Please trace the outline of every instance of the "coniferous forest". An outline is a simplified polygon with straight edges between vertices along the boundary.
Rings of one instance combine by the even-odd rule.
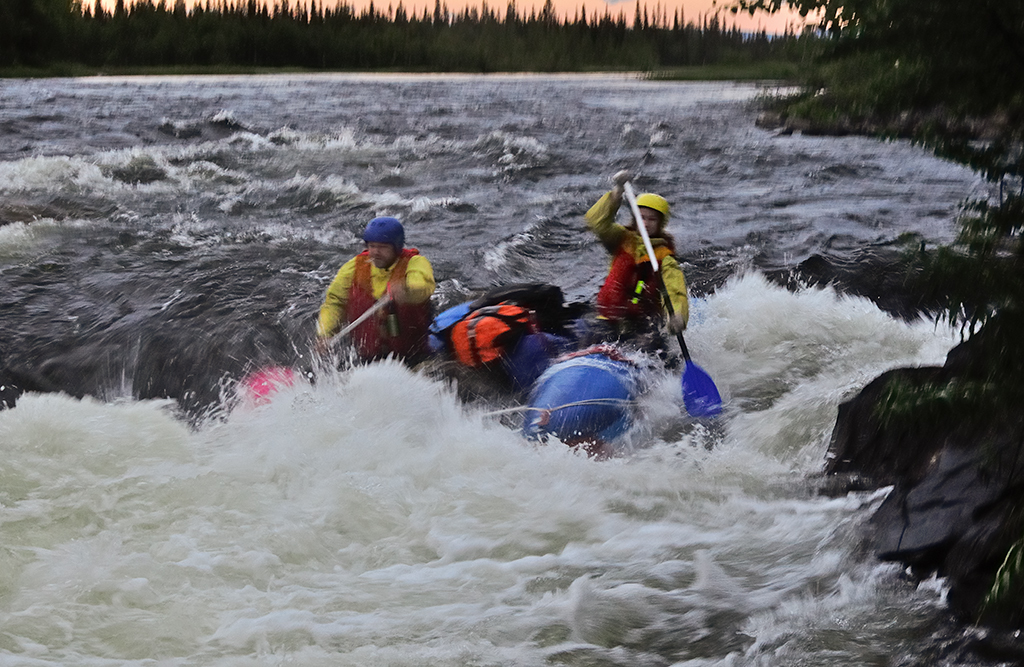
[[[189,8],[180,0],[169,6],[165,0],[118,1],[110,12],[96,0],[91,6],[74,0],[5,0],[0,5],[0,67],[46,68],[58,64],[76,64],[91,68],[297,68],[318,70],[491,71],[577,71],[603,69],[656,69],[676,67],[797,61],[805,51],[810,35],[744,33],[717,14],[689,20],[678,11],[670,14],[659,5],[652,10],[639,2],[617,13],[589,14],[582,8],[571,18],[557,17],[550,0],[541,10],[520,11],[513,0],[499,10],[486,4],[452,13],[441,0],[419,14],[407,12],[400,0],[383,10],[373,5],[358,13],[348,4],[312,0],[306,5],[287,0],[206,0]]]

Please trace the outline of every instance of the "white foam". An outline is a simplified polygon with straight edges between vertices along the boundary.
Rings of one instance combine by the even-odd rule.
[[[0,226],[0,252],[5,254],[12,253],[18,253],[33,248],[42,234],[42,226],[56,226],[56,222],[50,219],[34,220],[30,225],[21,221]]]
[[[854,555],[855,525],[885,494],[816,499],[804,490],[803,476],[820,466],[824,452],[820,435],[835,417],[802,390],[805,384],[829,406],[861,378],[865,357],[883,354],[864,342],[875,335],[891,342],[879,366],[935,358],[941,337],[935,330],[890,319],[864,303],[823,290],[787,293],[752,275],[731,283],[707,299],[687,336],[696,358],[732,397],[723,434],[689,432],[672,441],[643,442],[627,457],[598,463],[559,445],[539,446],[457,400],[446,386],[394,363],[378,364],[284,388],[266,405],[242,407],[194,431],[184,428],[161,402],[103,404],[57,396],[24,396],[16,409],[0,413],[3,560],[5,602],[0,608],[8,656],[31,653],[43,664],[61,664],[99,654],[124,662],[156,657],[195,664],[252,663],[287,657],[308,664],[423,664],[457,665],[491,661],[540,665],[574,652],[595,656],[618,652],[645,661],[658,651],[691,661],[687,646],[710,643],[719,661],[764,662],[820,655],[820,641],[837,627],[826,615],[867,623],[882,637],[897,595],[940,613],[941,602],[934,590],[894,587],[892,569],[858,565]],[[664,417],[679,406],[677,375],[657,381],[647,412]],[[741,400],[795,377],[773,400],[748,413]],[[779,348],[793,350],[778,362]]]
[[[108,188],[110,181],[102,173],[97,165],[81,157],[51,156],[37,156],[6,162],[0,162],[0,193],[16,193],[42,191],[69,192],[87,191],[94,188]]]

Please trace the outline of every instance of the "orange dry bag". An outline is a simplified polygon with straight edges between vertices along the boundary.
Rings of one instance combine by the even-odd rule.
[[[533,315],[530,310],[506,301],[495,305],[480,308],[472,312],[453,326],[451,333],[451,344],[456,360],[469,367],[477,367],[494,361],[502,357],[507,351],[511,351],[525,334],[536,332]]]

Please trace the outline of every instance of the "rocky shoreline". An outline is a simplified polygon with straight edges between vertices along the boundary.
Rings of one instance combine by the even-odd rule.
[[[857,117],[843,114],[824,120],[812,120],[790,114],[783,108],[767,108],[762,110],[754,123],[760,128],[773,130],[781,134],[799,133],[817,136],[842,136],[853,135],[913,139],[926,134],[937,134],[950,139],[985,142],[999,140],[1013,135],[1013,129],[1021,125],[1007,113],[1001,112],[983,116],[974,116],[952,113],[941,106],[930,110],[905,111],[895,116],[875,116]]]
[[[1018,608],[1007,610],[991,605],[985,600],[1010,547],[1021,539],[1024,523],[1018,509],[1024,486],[1024,414],[992,421],[982,417],[919,418],[884,422],[877,414],[891,381],[917,387],[932,383],[974,378],[981,359],[999,351],[989,349],[983,332],[951,350],[943,367],[901,368],[885,372],[840,407],[824,467],[824,486],[830,494],[892,487],[890,493],[868,523],[864,534],[865,546],[879,560],[904,563],[914,575],[923,578],[936,574],[947,579],[949,608],[964,625],[980,624],[988,630],[974,639],[977,653],[1001,660],[1024,662],[1024,645],[1017,632],[1023,622]]]
[[[901,420],[879,417],[890,388],[898,384],[910,389],[984,379],[985,367],[991,368],[1004,353],[982,330],[952,350],[942,367],[900,368],[883,373],[840,407],[824,465],[820,491],[831,495],[892,487],[888,496],[866,525],[863,537],[866,550],[880,560],[905,564],[911,574],[922,579],[934,575],[946,578],[950,611],[963,626],[972,628],[960,648],[983,660],[1024,664],[1024,612],[1019,602],[1001,607],[987,598],[1011,547],[1024,538],[1024,518],[1019,510],[1024,492],[1024,414],[992,415],[925,414]],[[756,124],[783,134],[798,132],[811,135],[859,135],[914,138],[929,130],[954,140],[985,141],[1005,139],[1019,123],[1002,113],[980,118],[950,115],[945,109],[902,113],[899,117],[857,119],[843,116],[824,123],[795,117],[780,109],[764,109]],[[836,284],[837,289],[866,296],[888,312],[906,318],[939,311],[941,306],[911,289],[896,289],[892,275],[913,273],[913,265],[889,254],[876,278],[857,282],[832,265],[807,261],[796,272],[813,281]]]

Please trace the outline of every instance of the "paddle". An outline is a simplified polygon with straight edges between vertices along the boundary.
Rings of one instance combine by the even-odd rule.
[[[283,366],[268,366],[249,373],[240,381],[239,385],[243,395],[252,403],[258,405],[268,403],[273,395],[282,388],[291,386],[295,383],[296,373],[291,368]],[[325,352],[382,308],[392,299],[386,293],[362,314],[336,334],[331,337],[324,343],[323,352]],[[309,379],[313,378],[313,371],[303,372]]]
[[[379,299],[362,314],[342,329],[335,335],[328,339],[327,345],[332,345],[349,334],[357,327],[371,317],[378,311],[390,302],[391,299],[390,294],[386,293]]]
[[[681,332],[676,332],[676,337],[685,361],[685,367],[681,380],[682,392],[686,409],[692,417],[709,417],[718,415],[721,411],[722,407],[720,394],[709,374],[692,361]],[[624,185],[624,191],[655,273],[660,272],[660,267],[639,209],[631,183],[627,181]],[[666,309],[670,318],[674,316],[674,310],[663,281],[658,281],[662,294]]]

